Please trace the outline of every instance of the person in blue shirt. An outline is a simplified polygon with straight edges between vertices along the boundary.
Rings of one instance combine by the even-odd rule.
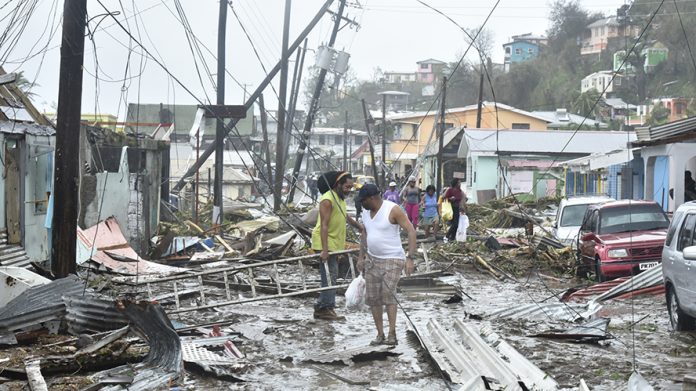
[[[424,209],[423,216],[423,226],[425,233],[425,238],[429,238],[431,229],[433,230],[433,234],[436,235],[439,229],[438,199],[434,185],[428,185],[422,197],[421,201],[421,205]]]
[[[383,199],[386,200],[393,202],[397,204],[401,204],[400,203],[399,191],[396,189],[397,183],[393,181],[389,183],[389,190],[385,191],[383,195]]]

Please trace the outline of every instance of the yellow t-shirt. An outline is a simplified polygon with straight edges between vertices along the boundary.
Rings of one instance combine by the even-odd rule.
[[[341,199],[332,189],[321,196],[320,203],[328,199],[332,204],[332,211],[330,217],[328,231],[328,250],[331,251],[345,250],[346,228],[346,219],[347,213],[345,200]],[[321,215],[319,215],[315,226],[312,233],[312,249],[322,251],[322,246],[320,233],[321,229]]]

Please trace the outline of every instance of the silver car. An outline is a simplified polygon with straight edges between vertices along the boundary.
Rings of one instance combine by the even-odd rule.
[[[694,234],[696,230],[696,202],[689,202],[680,206],[674,214],[667,236],[662,255],[662,265],[666,291],[667,307],[672,327],[675,331],[685,331],[694,330],[696,325],[696,238]]]

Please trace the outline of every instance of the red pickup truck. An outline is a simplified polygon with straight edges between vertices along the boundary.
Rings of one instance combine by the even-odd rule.
[[[578,238],[578,248],[579,275],[595,272],[598,281],[624,276],[635,275],[656,265],[660,262],[669,222],[668,217],[657,203],[650,201],[621,200],[590,206],[585,214]]]

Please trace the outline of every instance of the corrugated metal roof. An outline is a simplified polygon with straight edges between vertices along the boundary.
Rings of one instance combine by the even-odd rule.
[[[664,284],[662,269],[662,265],[661,263],[656,266],[639,274],[636,276],[625,281],[593,299],[593,301],[599,303],[625,294],[630,292],[639,290]]]
[[[75,335],[88,331],[95,332],[113,330],[127,325],[128,321],[116,308],[113,301],[101,299],[91,296],[75,296],[63,298],[66,308],[66,318],[68,325],[68,332]]]
[[[686,118],[655,127],[650,127],[650,139],[655,140],[666,139],[688,133],[694,133],[694,137],[696,137],[696,116],[692,117]]]
[[[10,302],[0,310],[0,330],[7,330],[12,331],[36,325],[45,322],[61,318],[65,312],[65,306],[62,299],[63,296],[68,296],[82,294],[84,288],[83,284],[77,276],[71,275],[67,277],[56,280],[46,284],[33,287],[25,291]]]
[[[526,305],[515,305],[511,307],[495,311],[488,314],[489,317],[496,318],[548,318],[556,320],[560,320],[575,321],[589,318],[598,311],[601,306],[597,305],[559,303],[558,303],[534,303]]]
[[[496,149],[496,129],[465,129],[465,134],[457,154],[461,158],[467,157],[469,153],[495,153],[496,151],[508,153],[521,153],[554,154],[562,153],[569,154],[591,154],[597,152],[608,152],[620,149],[626,148],[628,143],[636,139],[635,133],[631,132],[607,131],[585,131],[557,130],[538,131],[528,130],[514,130],[500,129],[498,136],[498,144]]]
[[[556,381],[538,368],[488,328],[478,328],[455,319],[451,325],[445,326],[433,318],[426,325],[418,334],[422,343],[440,368],[449,375],[452,382],[459,384],[468,384],[483,376],[499,383],[501,389],[536,389],[553,390],[558,388]]]
[[[39,125],[34,123],[30,123],[10,121],[0,121],[0,133],[13,134],[29,134],[37,136],[50,136],[55,135],[55,130],[52,126]]]

